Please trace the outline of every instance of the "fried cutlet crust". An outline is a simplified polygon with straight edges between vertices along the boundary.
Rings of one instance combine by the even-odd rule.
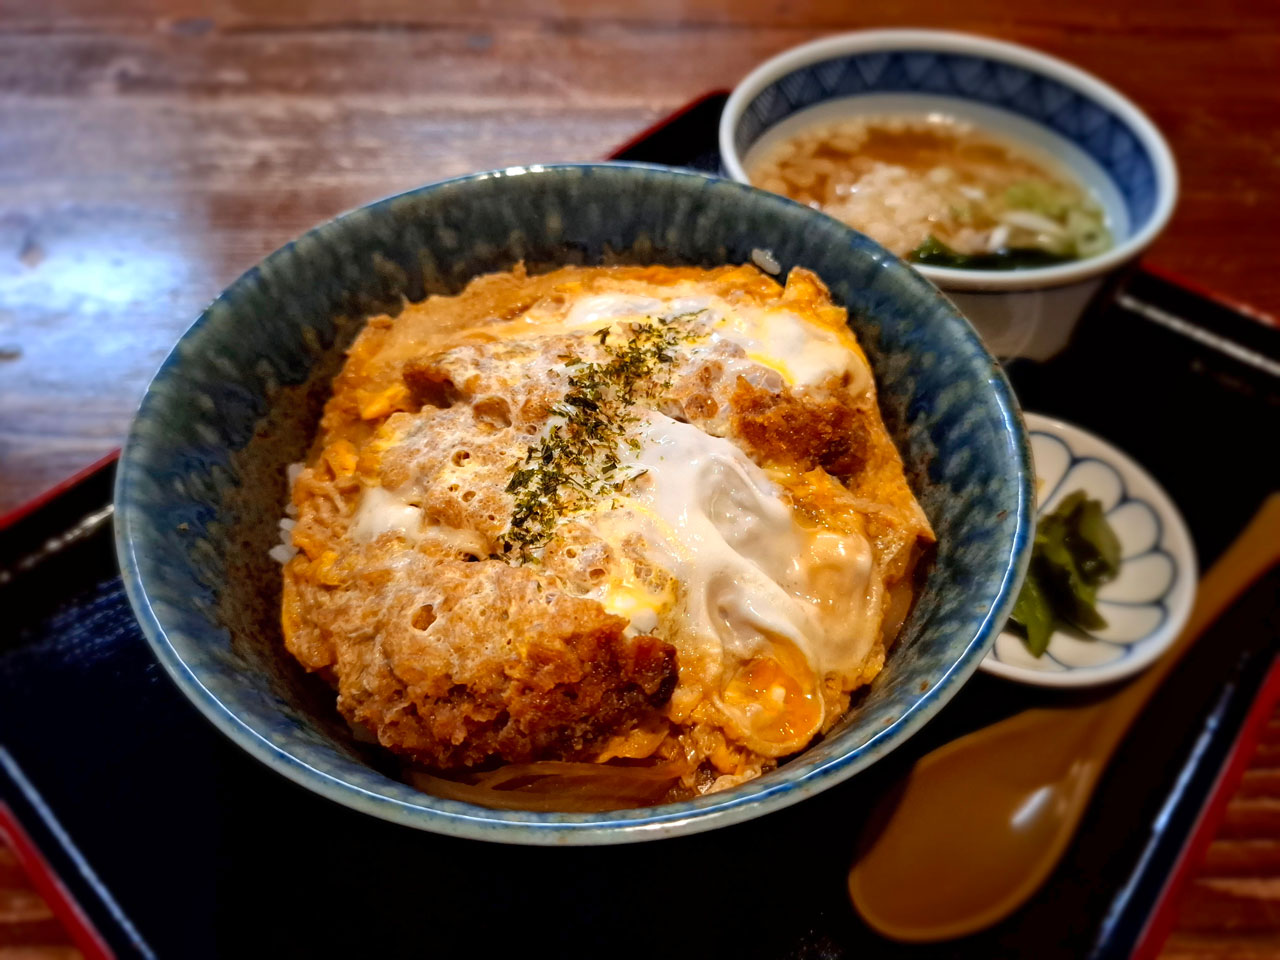
[[[422,568],[410,565],[408,583],[371,590],[375,572],[365,572],[332,588],[298,577],[286,592],[286,604],[299,600],[323,612],[326,624],[366,623],[365,630],[321,631],[298,627],[288,632],[287,647],[305,666],[337,677],[339,710],[353,723],[375,732],[381,744],[422,764],[443,769],[481,764],[494,757],[515,762],[583,757],[599,741],[647,719],[669,698],[677,679],[675,649],[653,636],[624,637],[625,619],[606,613],[597,602],[572,596],[552,586],[547,577],[492,561],[445,561],[430,569],[431,586],[415,589],[411,581]]]

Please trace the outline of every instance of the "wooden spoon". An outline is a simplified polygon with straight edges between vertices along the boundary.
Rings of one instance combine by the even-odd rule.
[[[1147,671],[1109,698],[1084,706],[1029,710],[952,742],[920,759],[912,770],[889,818],[849,873],[849,893],[856,908],[874,929],[897,940],[924,942],[955,938],[986,928],[1010,914],[1040,887],[1064,852],[1082,816],[1100,774],[1148,698],[1194,641],[1239,595],[1280,560],[1280,495],[1274,493],[1202,580],[1187,625],[1172,646]]]

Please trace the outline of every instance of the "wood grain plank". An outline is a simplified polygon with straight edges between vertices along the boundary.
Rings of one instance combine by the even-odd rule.
[[[184,28],[193,31],[214,26],[252,26],[294,30],[357,25],[379,28],[527,21],[572,24],[608,22],[631,24],[669,23],[726,25],[741,29],[782,25],[837,29],[856,29],[879,26],[1010,25],[1010,7],[1006,0],[972,0],[961,7],[938,0],[898,0],[890,4],[867,5],[845,0],[800,0],[784,3],[773,0],[652,0],[642,5],[623,0],[572,3],[565,0],[443,0],[429,5],[407,0],[367,0],[357,5],[299,0],[277,0],[268,4],[248,4],[231,0],[66,0],[51,8],[21,0],[1,0],[0,15],[12,29],[55,30],[114,29],[142,24],[198,22]],[[1018,8],[1018,29],[1113,31],[1153,29],[1198,31],[1206,23],[1206,9],[1197,5],[1141,3],[1109,6],[1090,4]],[[1274,27],[1265,6],[1249,0],[1231,0],[1213,7],[1218,31]]]
[[[53,915],[51,909],[37,893],[29,888],[0,888],[0,925],[30,923],[50,919]]]
[[[1256,932],[1268,935],[1280,928],[1280,895],[1275,878],[1247,879],[1201,878],[1192,884],[1180,907],[1178,925],[1179,929],[1203,932],[1209,931]]]
[[[1219,837],[1208,847],[1204,861],[1200,868],[1200,877],[1280,877],[1280,837],[1265,837],[1257,839],[1233,840]]]
[[[1244,775],[1236,796],[1241,797],[1280,797],[1280,769],[1267,769],[1253,765]]]
[[[1275,742],[1261,742],[1253,761],[1253,768],[1269,770],[1280,768],[1280,735],[1272,735]]]
[[[1188,933],[1178,932],[1171,938],[1165,951],[1161,955],[1161,960],[1276,960],[1280,955],[1280,939],[1269,935],[1253,936],[1239,933],[1227,941],[1219,936],[1199,936]]]
[[[1230,839],[1252,839],[1276,836],[1280,835],[1280,797],[1263,797],[1235,798],[1228,805],[1225,817],[1218,836]]]

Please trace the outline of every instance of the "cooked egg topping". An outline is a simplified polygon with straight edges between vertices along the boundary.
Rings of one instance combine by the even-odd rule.
[[[871,371],[840,310],[814,275],[795,269],[784,287],[753,268],[654,268],[572,268],[534,279],[517,272],[483,278],[462,294],[371,321],[351,350],[326,411],[314,454],[293,484],[297,521],[286,528],[284,626],[288,647],[309,669],[335,672],[342,711],[392,746],[437,767],[483,763],[493,756],[544,759],[536,718],[580,701],[546,701],[558,684],[618,682],[619,692],[598,702],[634,712],[574,720],[574,758],[592,742],[580,731],[599,722],[606,756],[685,758],[689,790],[720,789],[804,748],[846,710],[850,692],[871,680],[883,664],[890,596],[908,595],[917,542],[932,536],[878,415]],[[536,708],[494,702],[511,693],[534,698]],[[546,674],[526,675],[531,663],[545,663]],[[654,678],[674,669],[673,684]]]
[[[814,323],[782,305],[733,304],[722,297],[681,290],[679,285],[670,295],[660,297],[618,293],[597,294],[577,300],[569,310],[531,310],[508,328],[494,329],[497,336],[520,336],[520,331],[537,330],[540,334],[592,331],[618,324],[654,322],[654,318],[683,318],[702,332],[702,346],[689,351],[688,358],[693,361],[713,352],[722,341],[735,346],[740,357],[778,372],[787,384],[800,387],[821,385],[835,376],[856,392],[863,392],[871,382],[870,372],[860,353],[850,348],[856,342],[844,324],[837,327]]]
[[[731,722],[738,737],[766,756],[792,752],[812,737],[825,717],[820,677],[856,678],[874,640],[862,623],[879,606],[872,580],[872,551],[864,536],[801,526],[784,490],[731,442],[657,413],[647,413],[636,432],[640,444],[633,461],[646,471],[631,484],[631,492],[602,505],[583,523],[616,548],[635,535],[645,544],[644,560],[668,572],[680,588],[678,598],[653,594],[631,579],[601,586],[599,595],[607,610],[629,618],[633,627],[649,632],[657,620],[681,654],[682,684],[688,698],[709,697]]]

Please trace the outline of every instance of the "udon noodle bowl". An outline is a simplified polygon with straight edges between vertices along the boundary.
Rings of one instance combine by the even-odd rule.
[[[436,297],[367,322],[337,377],[309,458],[294,471],[282,545],[284,642],[297,661],[336,688],[338,709],[358,733],[400,756],[409,780],[431,793],[493,806],[562,811],[629,807],[715,792],[759,776],[820,738],[849,709],[852,696],[878,674],[911,604],[915,569],[933,535],[882,422],[868,360],[818,277],[796,268],[783,285],[752,266],[709,269],[653,267],[567,268],[532,277],[521,268],[476,279],[457,297]]]

